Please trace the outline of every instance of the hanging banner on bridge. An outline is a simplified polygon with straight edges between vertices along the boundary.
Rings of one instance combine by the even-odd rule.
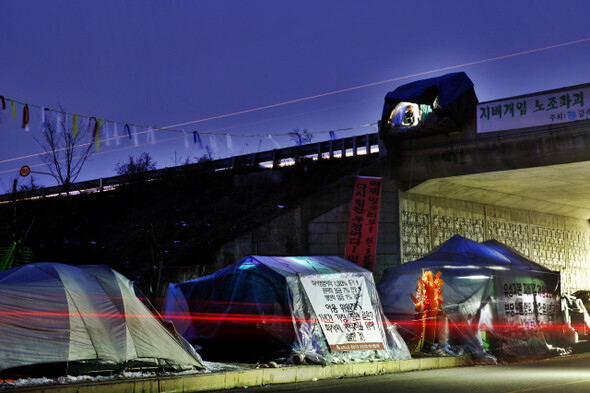
[[[581,87],[568,88],[550,93],[541,94],[483,103],[477,106],[477,132],[482,133],[549,125],[590,119],[590,85]]]
[[[345,249],[345,259],[354,263],[371,271],[374,271],[374,264],[377,240],[377,235],[381,187],[381,178],[371,177],[364,177],[358,176],[356,179],[352,201],[349,222],[347,241]]]

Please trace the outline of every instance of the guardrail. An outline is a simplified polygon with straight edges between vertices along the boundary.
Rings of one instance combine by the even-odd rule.
[[[266,151],[202,162],[173,167],[159,169],[142,174],[142,180],[147,181],[160,178],[165,175],[180,173],[186,170],[208,170],[213,171],[226,170],[242,166],[263,166],[269,168],[273,168],[291,163],[303,159],[329,159],[349,157],[356,157],[357,155],[368,154],[379,151],[379,139],[377,133],[350,137]],[[116,188],[129,180],[129,176],[122,175],[74,183],[70,185],[70,194],[102,191]],[[62,195],[66,195],[62,185],[48,187],[43,187],[36,189],[17,192],[16,199],[30,199]],[[5,203],[14,199],[15,195],[12,193],[0,195],[0,203]]]

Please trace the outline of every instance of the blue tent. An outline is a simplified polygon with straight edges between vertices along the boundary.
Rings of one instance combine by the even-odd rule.
[[[483,241],[483,245],[501,254],[510,260],[510,262],[515,269],[536,271],[555,274],[559,274],[558,272],[552,271],[533,261],[529,259],[514,249],[506,245],[495,240],[489,240],[484,242]]]
[[[460,124],[469,120],[474,116],[476,107],[478,101],[473,88],[474,84],[464,72],[458,72],[412,82],[401,86],[386,94],[385,99],[382,116],[382,124],[387,125],[391,114],[399,103],[404,102],[427,105],[434,108],[434,112],[437,118],[436,121],[442,121],[444,117],[448,117],[453,120],[455,124]]]
[[[424,271],[441,272],[441,277],[444,281],[442,310],[447,326],[441,330],[440,340],[455,345],[467,345],[483,354],[484,344],[480,333],[484,331],[495,337],[499,352],[505,355],[535,355],[547,350],[545,340],[548,332],[556,332],[555,326],[560,327],[564,324],[559,302],[560,292],[560,274],[543,268],[533,268],[536,264],[513,251],[505,255],[486,245],[456,235],[422,258],[386,270],[378,290],[385,314],[391,320],[405,326],[405,339],[410,340],[419,334],[418,327],[414,322],[417,316],[411,294],[415,294],[418,281]],[[495,247],[505,252],[509,248],[494,241]],[[542,338],[533,343],[532,336]]]
[[[394,327],[384,317],[371,272],[339,257],[285,257],[251,256],[208,276],[180,283],[169,285],[164,304],[163,317],[172,320],[180,333],[190,342],[201,347],[200,352],[205,359],[224,361],[264,361],[288,356],[294,352],[313,362],[328,363],[349,360],[365,360],[410,358],[408,349]],[[327,312],[324,304],[319,312],[315,308],[304,285],[311,278],[317,278],[328,284],[340,279],[357,281],[360,285],[351,288],[350,302],[357,302],[362,293],[375,313],[378,331],[385,348],[378,350],[359,350],[335,348],[328,340],[323,326],[317,321]],[[345,331],[353,326],[347,322]],[[339,317],[350,318],[339,313]]]

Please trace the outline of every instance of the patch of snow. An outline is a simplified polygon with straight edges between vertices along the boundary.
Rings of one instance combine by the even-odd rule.
[[[147,378],[164,375],[167,376],[179,376],[230,371],[245,370],[249,367],[230,364],[220,363],[215,362],[203,361],[203,365],[207,368],[204,370],[190,370],[179,372],[166,372],[162,373],[148,372],[136,372],[126,371],[122,373],[110,376],[95,376],[85,375],[75,376],[67,375],[52,379],[48,378],[24,378],[12,381],[8,381],[0,384],[0,390],[13,387],[24,387],[50,385],[60,385],[93,382],[100,382],[130,379]]]
[[[217,372],[230,371],[243,370],[248,369],[248,367],[230,364],[213,362],[207,361],[203,361],[203,365],[207,368],[207,372]]]

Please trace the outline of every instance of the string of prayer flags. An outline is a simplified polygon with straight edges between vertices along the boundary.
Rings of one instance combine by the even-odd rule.
[[[120,139],[125,139],[125,132],[128,136],[130,145],[132,139],[135,146],[139,146],[139,134],[146,133],[147,143],[156,144],[156,130],[182,132],[185,148],[190,149],[190,137],[189,133],[193,132],[193,142],[203,149],[202,135],[198,132],[175,129],[151,127],[114,122],[84,115],[72,114],[54,110],[43,106],[31,105],[0,95],[0,118],[2,115],[2,111],[6,110],[10,102],[13,118],[18,122],[16,104],[23,106],[22,121],[21,126],[29,132],[30,120],[30,114],[29,107],[40,110],[40,126],[42,132],[54,127],[56,132],[68,132],[71,126],[74,138],[78,138],[78,131],[92,130],[91,134],[98,151],[100,147],[100,135],[102,127],[103,141],[110,147],[112,138],[116,141],[116,145],[120,146]],[[234,135],[229,133],[225,133],[225,142],[217,137],[223,137],[222,133],[205,132],[204,135],[209,135],[210,146],[215,152],[219,148],[228,150],[231,155],[240,150],[240,154],[248,144],[240,145],[239,149],[234,149],[232,137],[241,137],[246,135]],[[297,133],[258,135],[247,135],[252,137],[259,137],[259,150],[266,136],[276,148],[281,149],[280,144],[272,138],[274,137],[290,136],[293,140],[293,134],[297,135],[295,142],[300,148],[308,137],[307,129],[302,135]],[[337,138],[334,132],[369,126],[375,126],[376,122],[355,127],[330,131],[321,131],[317,133],[329,133],[329,137],[332,141]],[[119,136],[118,131],[118,124],[124,125],[123,135]],[[109,122],[113,123],[112,133],[110,129]],[[83,122],[88,118],[88,126]],[[85,137],[90,135],[84,133]]]
[[[28,104],[25,104],[23,108],[23,113],[22,128],[23,128],[27,131],[29,131],[28,126],[30,118]]]

